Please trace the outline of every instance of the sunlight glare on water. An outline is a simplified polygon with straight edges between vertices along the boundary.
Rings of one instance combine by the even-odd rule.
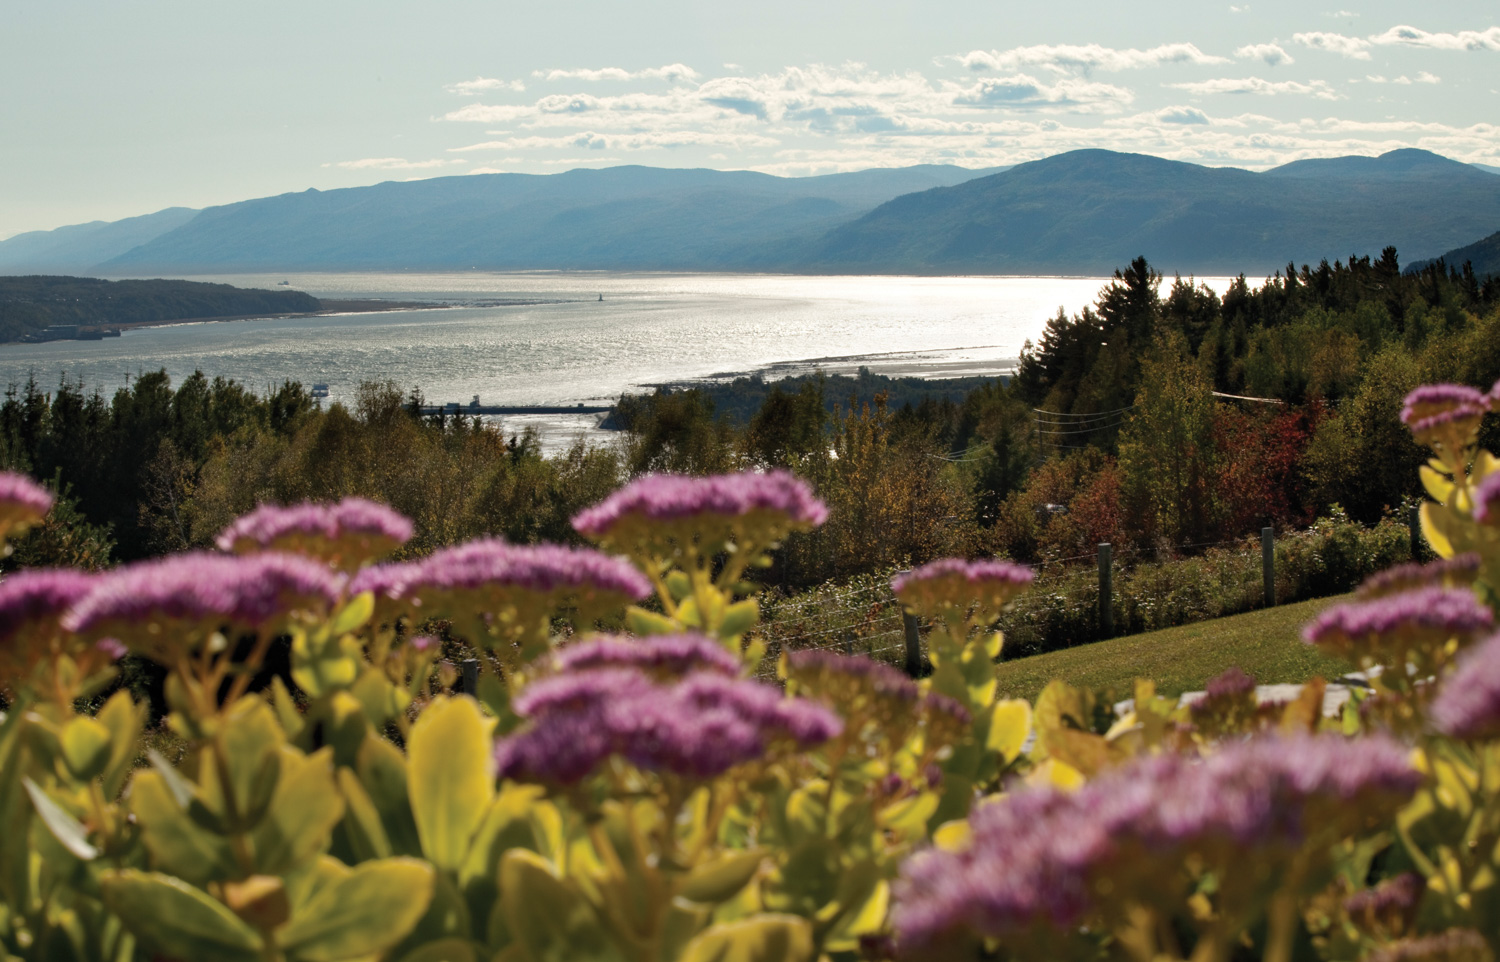
[[[280,281],[319,297],[442,303],[445,309],[171,325],[128,331],[119,339],[0,345],[0,379],[21,384],[32,373],[46,390],[61,376],[110,393],[135,373],[165,369],[176,384],[195,370],[240,381],[258,392],[283,380],[327,383],[335,400],[348,400],[362,380],[392,380],[405,390],[418,386],[430,402],[467,402],[477,394],[483,403],[503,405],[601,403],[651,384],[735,372],[767,371],[769,377],[819,367],[841,373],[865,364],[878,373],[936,376],[1008,370],[1026,339],[1035,339],[1060,307],[1071,313],[1094,301],[1107,278],[888,277],[552,272],[479,274],[340,274],[236,275],[189,278],[277,290]],[[1221,293],[1229,279],[1203,279]]]

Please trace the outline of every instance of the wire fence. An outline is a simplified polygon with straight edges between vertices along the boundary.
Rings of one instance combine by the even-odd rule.
[[[1115,635],[1155,630],[1252,610],[1267,605],[1265,553],[1260,534],[1219,541],[1187,542],[1154,552],[1175,556],[1161,561],[1133,552],[1115,558],[1110,597],[1110,620]],[[761,598],[761,636],[769,646],[768,672],[780,651],[814,649],[869,656],[900,667],[906,662],[907,642],[901,607],[889,588],[895,570],[860,576],[840,585],[829,584],[791,596],[773,592]],[[1275,541],[1272,554],[1272,604],[1350,590],[1369,574],[1412,557],[1410,527],[1387,520],[1371,530],[1350,522],[1285,533]],[[1105,636],[1097,553],[1046,559],[1032,566],[1037,580],[997,622],[1006,639],[1001,657],[1011,659],[1095,641]]]

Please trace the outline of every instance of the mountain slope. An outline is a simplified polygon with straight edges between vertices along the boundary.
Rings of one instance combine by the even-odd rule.
[[[1379,157],[1297,162],[1265,173],[1205,167],[1140,155],[1081,150],[1018,166],[999,174],[896,199],[802,247],[795,260],[811,271],[955,273],[1104,273],[1142,253],[1163,269],[1187,272],[1270,272],[1296,258],[1298,263],[1373,253],[1392,243],[1406,257],[1432,256],[1500,224],[1500,182],[1492,175],[1423,151],[1401,150]]]
[[[99,221],[44,231],[27,232],[0,242],[0,274],[63,273],[84,268],[118,256],[190,221],[199,211],[175,206],[152,214],[110,222]]]
[[[1448,251],[1441,255],[1441,259],[1451,268],[1460,269],[1467,263],[1471,264],[1475,274],[1481,279],[1488,277],[1500,277],[1500,230],[1481,240],[1465,246]],[[1430,261],[1411,263],[1407,270],[1418,270],[1426,266]]]
[[[744,248],[801,233],[820,233],[907,192],[958,183],[983,173],[955,167],[928,166],[787,179],[759,173],[626,167],[575,170],[555,175],[494,174],[443,178],[322,192],[310,191],[209,208],[187,224],[99,264],[104,273],[127,274],[154,271],[347,270],[445,268],[713,269],[734,266]]]

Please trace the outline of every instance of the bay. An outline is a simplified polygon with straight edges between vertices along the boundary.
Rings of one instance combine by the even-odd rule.
[[[581,272],[471,273],[220,275],[185,278],[272,289],[285,285],[321,297],[443,304],[440,308],[312,317],[200,322],[131,330],[116,339],[0,345],[0,381],[20,385],[31,375],[47,390],[64,377],[109,394],[139,373],[165,369],[175,385],[195,371],[234,379],[259,392],[289,380],[328,384],[332,400],[349,402],[362,381],[393,381],[404,389],[419,388],[430,402],[467,404],[476,394],[485,405],[603,404],[653,384],[760,371],[770,378],[817,368],[844,374],[866,365],[875,373],[935,377],[999,373],[1011,369],[1024,341],[1035,340],[1059,308],[1072,313],[1093,302],[1108,278],[819,276]],[[565,415],[529,419],[543,430],[551,447],[593,424],[593,418]],[[1206,278],[1201,281],[1221,293],[1230,279]],[[506,418],[512,429],[529,418]]]

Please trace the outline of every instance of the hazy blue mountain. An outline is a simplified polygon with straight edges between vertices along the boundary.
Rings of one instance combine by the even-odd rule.
[[[1500,230],[1481,240],[1465,246],[1448,251],[1440,256],[1450,268],[1461,269],[1465,263],[1471,263],[1476,275],[1482,279],[1488,276],[1500,277]],[[1407,269],[1416,271],[1427,265],[1430,261],[1413,262]]]
[[[1500,166],[1496,166],[1476,163],[1471,165],[1482,170],[1495,174],[1500,174]]]
[[[85,269],[118,256],[188,222],[199,212],[190,208],[173,207],[151,214],[110,222],[98,221],[46,231],[36,231],[16,235],[0,243],[0,274],[17,274],[66,273]]]
[[[1500,183],[1490,174],[1424,151],[1398,150],[1379,157],[1300,161],[1261,174],[1233,168],[1210,168],[1140,155],[1081,150],[1017,166],[999,174],[897,198],[780,259],[781,266],[813,271],[956,273],[1104,273],[1143,253],[1160,269],[1198,274],[1224,272],[1268,273],[1294,260],[1300,263],[1377,253],[1394,244],[1405,259],[1435,256],[1500,224]],[[767,267],[778,258],[767,250]]]
[[[312,190],[206,209],[190,222],[98,264],[99,272],[124,275],[146,272],[513,268],[714,269],[738,266],[747,247],[805,234],[814,237],[901,194],[961,182],[990,172],[932,165],[799,178],[782,178],[759,173],[627,166],[599,170],[581,169],[553,175],[498,174],[451,177],[321,192]]]

